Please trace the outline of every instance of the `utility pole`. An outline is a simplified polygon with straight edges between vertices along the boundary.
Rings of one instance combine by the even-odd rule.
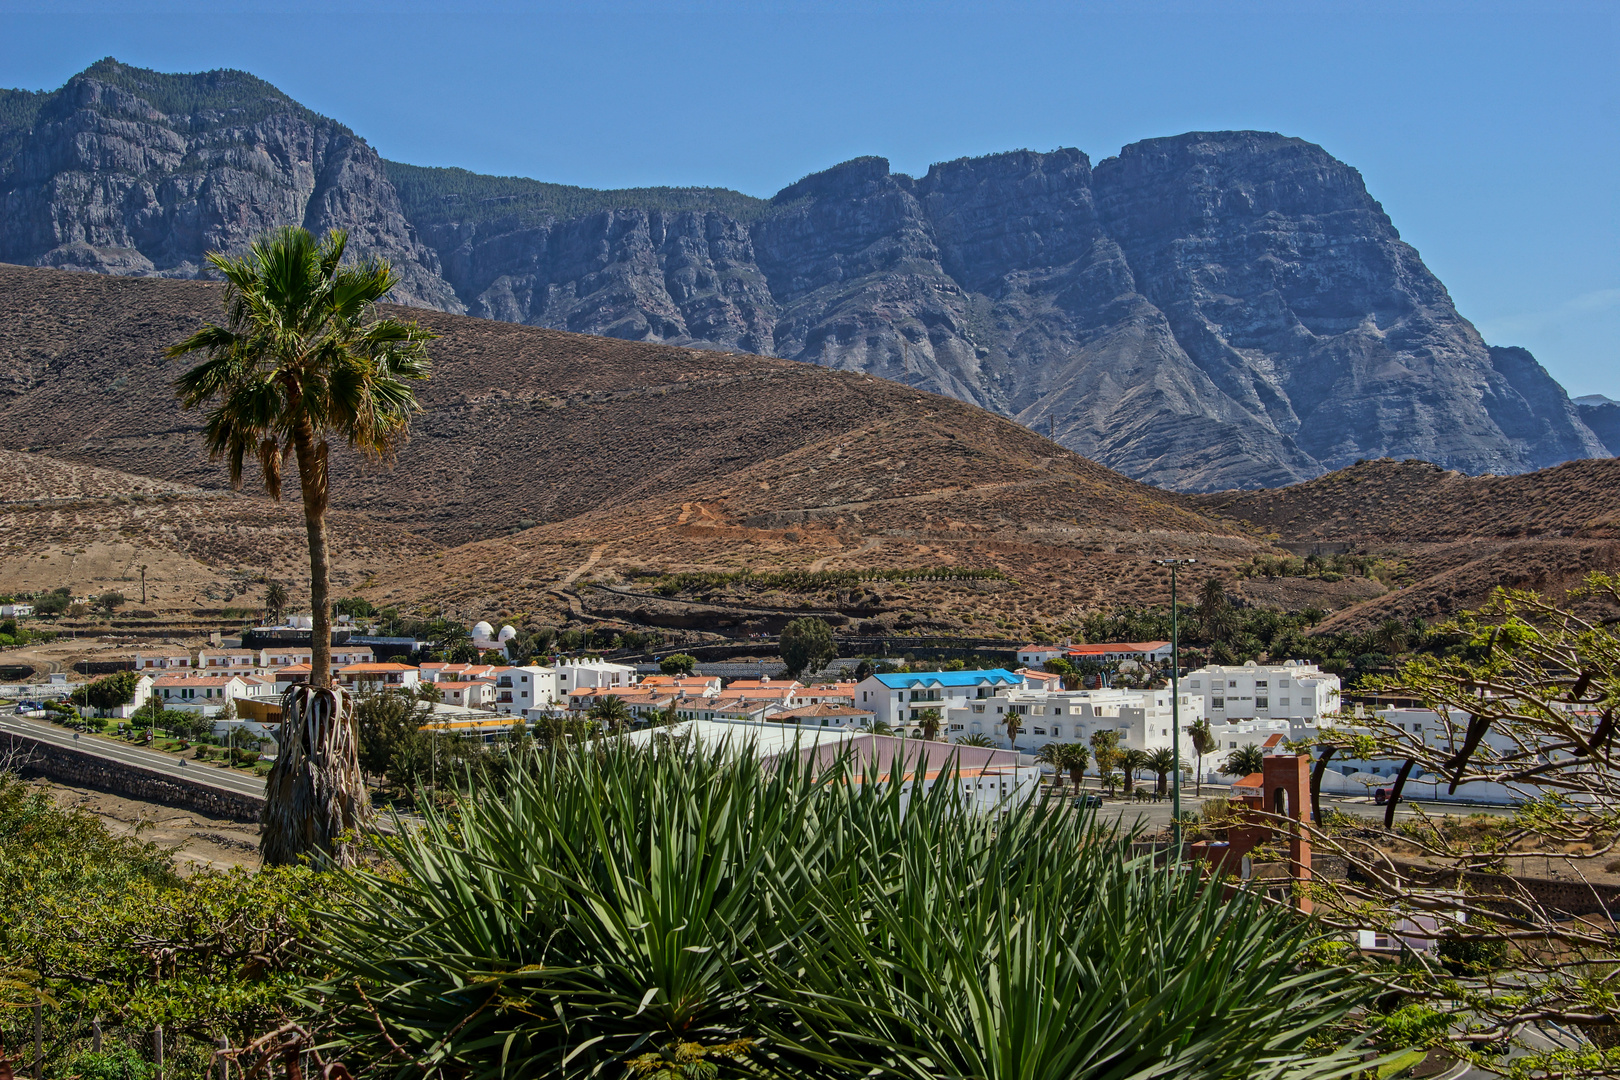
[[[1181,791],[1181,776],[1182,766],[1180,750],[1179,695],[1179,639],[1177,597],[1177,566],[1196,563],[1195,559],[1163,559],[1154,561],[1158,564],[1169,567],[1171,576],[1171,588],[1170,595],[1172,628],[1172,687],[1172,732],[1175,767],[1172,773],[1172,840],[1177,861],[1182,858]]]
[[[142,602],[143,608],[147,602],[146,573],[148,567],[145,563],[139,566],[141,576]]]

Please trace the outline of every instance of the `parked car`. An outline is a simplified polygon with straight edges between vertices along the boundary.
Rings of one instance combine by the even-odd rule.
[[[1375,790],[1374,795],[1374,801],[1376,805],[1385,805],[1389,799],[1389,790],[1381,787]]]
[[[1075,808],[1095,808],[1103,806],[1103,801],[1101,795],[1090,793],[1078,795],[1073,798],[1072,803]]]

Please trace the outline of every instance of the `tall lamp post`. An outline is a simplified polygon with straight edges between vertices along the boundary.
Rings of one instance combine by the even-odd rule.
[[[1181,772],[1182,768],[1179,714],[1179,642],[1177,596],[1177,567],[1195,563],[1196,559],[1161,559],[1154,562],[1160,565],[1169,567],[1171,576],[1172,658],[1172,732],[1175,767],[1172,772],[1172,839],[1177,859],[1182,856],[1181,799]]]

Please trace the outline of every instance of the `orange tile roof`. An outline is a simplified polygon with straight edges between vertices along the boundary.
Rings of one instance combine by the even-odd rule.
[[[170,687],[174,686],[195,687],[209,687],[220,686],[243,681],[241,677],[232,675],[206,676],[189,676],[171,675],[157,678],[153,682],[153,687]]]
[[[1122,652],[1151,652],[1164,648],[1170,644],[1166,641],[1154,642],[1122,642],[1072,646],[1068,648],[1067,655],[1076,656],[1088,656]]]

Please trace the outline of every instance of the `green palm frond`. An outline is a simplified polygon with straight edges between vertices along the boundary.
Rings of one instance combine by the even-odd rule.
[[[353,1059],[392,1063],[400,1076],[613,1078],[652,1067],[676,1045],[728,1075],[1046,1080],[1322,1078],[1349,1074],[1354,1056],[1314,1057],[1309,1044],[1369,992],[1344,969],[1301,964],[1318,931],[1292,913],[1131,856],[1130,837],[1088,815],[1053,814],[1040,803],[1008,804],[996,816],[971,813],[950,781],[908,791],[847,759],[822,769],[790,752],[772,763],[688,744],[640,750],[617,742],[559,748],[524,761],[503,790],[477,793],[451,817],[429,807],[422,823],[388,837],[389,868],[351,872],[352,902],[330,915],[323,944],[333,966],[331,980],[310,990]],[[739,1060],[718,1050],[747,1044]]]

